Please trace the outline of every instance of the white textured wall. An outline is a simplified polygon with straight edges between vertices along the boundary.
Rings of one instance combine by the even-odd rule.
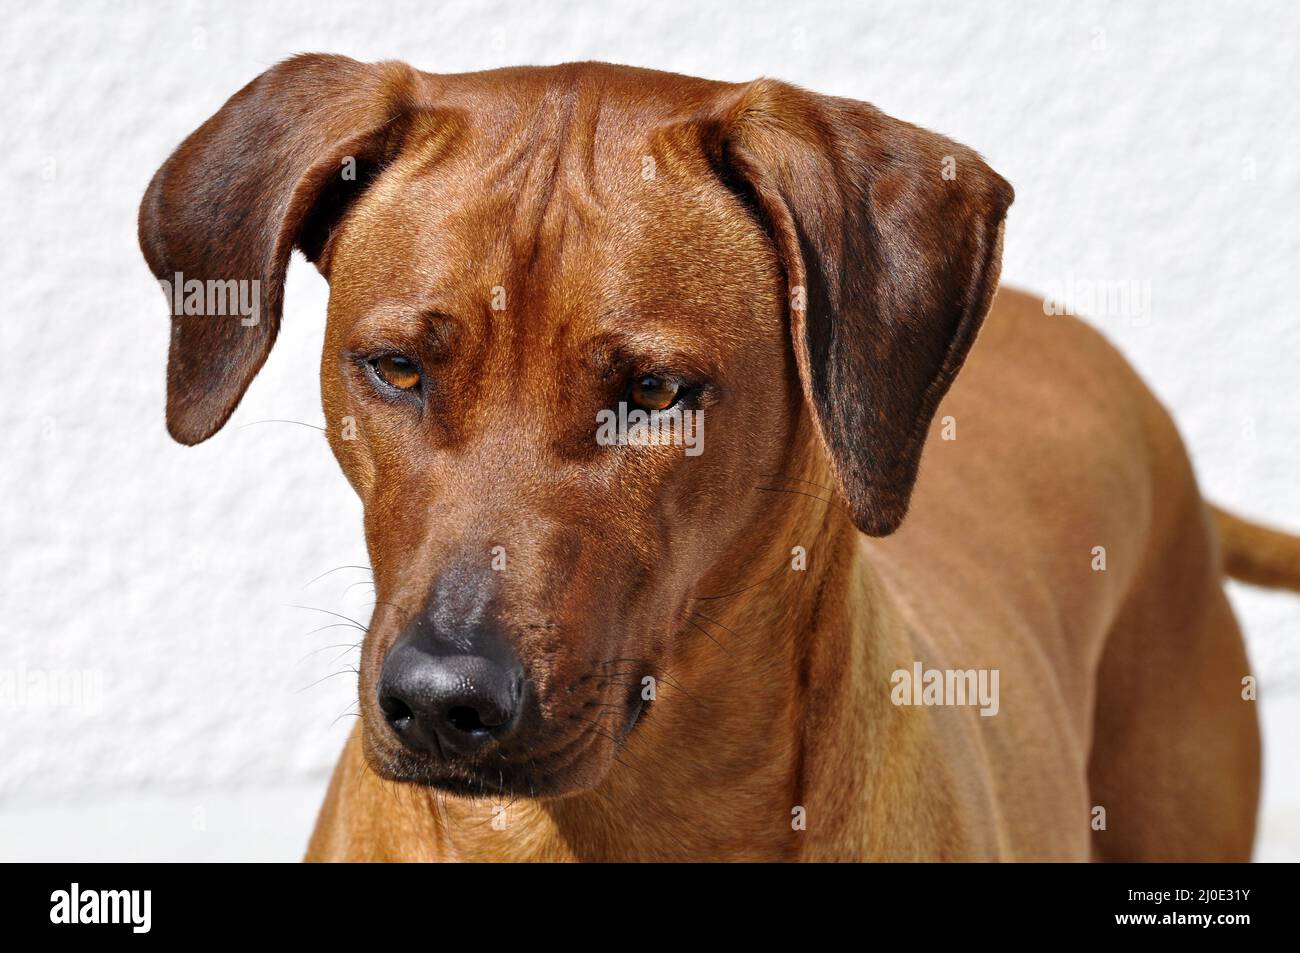
[[[291,270],[283,335],[228,429],[195,450],[173,445],[163,430],[165,307],[136,249],[135,210],[149,176],[177,143],[256,73],[295,51],[336,51],[364,59],[400,58],[433,72],[597,58],[738,81],[765,74],[875,104],[978,148],[1018,191],[1007,232],[1004,278],[1040,292],[1083,280],[1136,280],[1151,291],[1149,320],[1106,314],[1097,319],[1176,414],[1210,497],[1299,531],[1296,363],[1300,340],[1293,284],[1300,271],[1300,103],[1295,94],[1300,6],[1294,3],[818,3],[412,2],[215,2],[11,5],[2,31],[0,337],[0,673],[88,674],[81,704],[0,698],[0,856],[295,857],[351,718],[332,721],[354,700],[351,674],[322,679],[351,661],[325,646],[355,641],[348,627],[306,634],[335,620],[293,602],[365,617],[364,573],[346,569],[305,586],[318,572],[365,560],[357,505],[319,434],[302,426],[251,423],[276,417],[319,422],[318,360],[327,287],[301,260]],[[1300,754],[1292,737],[1300,709],[1300,599],[1233,588],[1261,685],[1269,751],[1265,857],[1300,856]]]

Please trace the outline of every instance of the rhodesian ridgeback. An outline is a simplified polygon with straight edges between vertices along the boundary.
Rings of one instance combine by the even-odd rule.
[[[167,428],[184,445],[202,442],[223,426],[274,344],[290,254],[299,248],[331,286],[321,380],[329,444],[362,501],[377,601],[359,659],[360,718],[338,764],[307,855],[310,860],[917,859],[1248,859],[1254,834],[1261,758],[1249,663],[1222,584],[1224,568],[1273,585],[1300,585],[1300,542],[1208,508],[1171,419],[1114,349],[1085,324],[998,285],[1003,228],[1013,189],[971,150],[856,101],[822,96],[770,79],[734,84],[596,63],[447,75],[309,54],[265,71],[194,132],[156,173],[140,209],[140,243],[152,272],[175,291],[167,380]],[[244,309],[213,306],[213,289],[254,289]]]

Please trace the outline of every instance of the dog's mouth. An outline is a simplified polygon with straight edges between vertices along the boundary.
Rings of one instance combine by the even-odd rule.
[[[648,702],[641,694],[637,693],[630,707],[621,729],[618,743],[620,747],[625,743],[628,737],[639,724],[648,707]]]
[[[466,798],[536,798],[561,797],[586,787],[574,780],[570,765],[560,759],[539,761],[531,758],[520,761],[507,760],[504,756],[494,765],[489,760],[477,765],[458,764],[400,752],[396,754],[376,751],[374,747],[368,745],[367,756],[371,770],[387,780],[429,788]]]

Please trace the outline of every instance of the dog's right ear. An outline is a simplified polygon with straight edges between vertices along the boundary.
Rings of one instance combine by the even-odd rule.
[[[284,278],[293,249],[298,246],[327,275],[332,227],[399,147],[412,118],[425,109],[423,75],[401,63],[365,64],[340,56],[302,55],[281,63],[250,82],[182,143],[152,178],[139,210],[139,243],[150,268],[168,295],[172,321],[168,364],[167,427],[174,439],[191,446],[208,438],[226,422],[269,353],[279,330]]]

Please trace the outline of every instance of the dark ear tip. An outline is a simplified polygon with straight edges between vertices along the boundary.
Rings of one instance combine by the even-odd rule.
[[[1005,215],[1008,210],[1015,200],[1015,191],[1013,185],[1000,175],[995,172],[993,174],[995,179],[997,188],[997,201],[1001,215]]]
[[[186,446],[194,446],[207,440],[222,428],[233,411],[233,407],[222,413],[213,413],[201,407],[189,406],[169,387],[166,411],[166,425],[169,435],[177,442]]]
[[[186,446],[193,446],[205,441],[214,433],[216,429],[198,428],[193,426],[191,422],[182,418],[178,419],[169,414],[167,421],[167,429],[169,434],[176,442]]]
[[[885,537],[893,534],[900,526],[905,516],[905,512],[873,512],[855,515],[855,523],[858,529],[866,535],[874,537]]]
[[[897,531],[907,514],[910,500],[910,490],[903,492],[880,486],[871,486],[857,499],[850,502],[849,509],[856,527],[866,535],[874,537],[886,537]]]
[[[1004,178],[996,173],[993,173],[996,179],[997,191],[997,200],[1003,214],[1015,202],[1015,194],[1014,187]]]

